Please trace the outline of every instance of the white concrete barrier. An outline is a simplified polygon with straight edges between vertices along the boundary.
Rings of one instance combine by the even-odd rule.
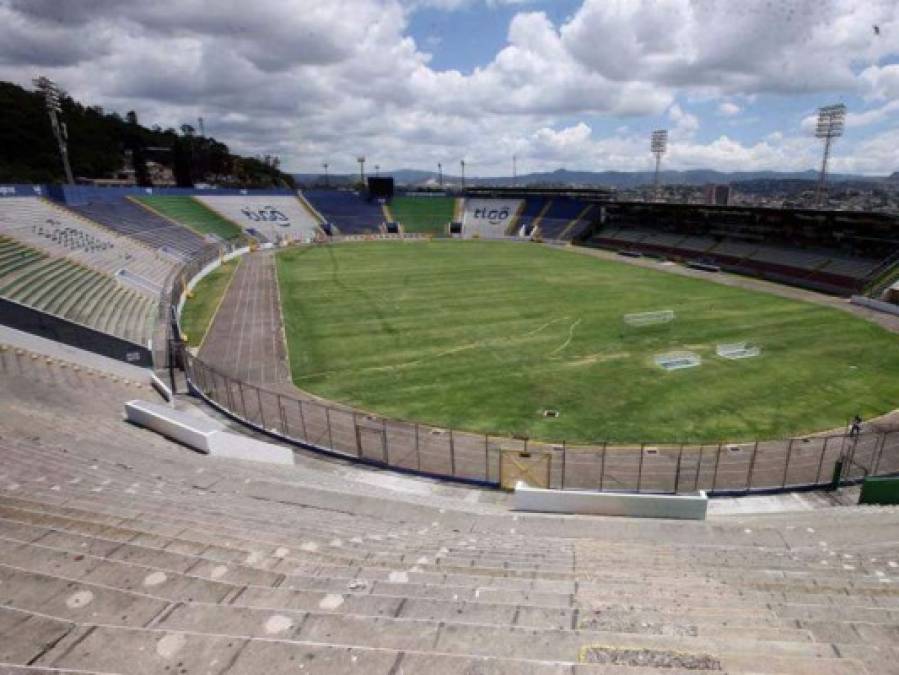
[[[552,490],[532,487],[519,480],[515,488],[513,504],[514,510],[549,513],[586,514],[596,515],[704,520],[707,512],[708,500],[706,493],[701,491],[696,495],[631,494],[576,490]]]
[[[216,457],[247,460],[278,464],[294,465],[293,452],[288,448],[260,441],[227,431],[223,425],[215,421],[186,413],[161,404],[137,400],[132,400],[125,404],[125,415],[130,422],[145,427],[203,453]]]
[[[858,295],[851,296],[851,303],[869,308],[878,311],[895,315],[899,315],[899,305]]]

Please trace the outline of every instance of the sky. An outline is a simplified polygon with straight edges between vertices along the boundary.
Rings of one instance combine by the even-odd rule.
[[[206,131],[240,153],[278,155],[286,171],[319,172],[326,161],[332,173],[356,171],[359,154],[383,170],[412,168],[456,173],[463,158],[468,176],[511,175],[514,154],[519,173],[560,169],[633,171],[653,168],[648,136],[653,129],[669,129],[670,142],[663,166],[670,169],[767,170],[795,171],[819,167],[822,143],[813,134],[817,107],[842,102],[849,108],[845,136],[835,141],[831,171],[878,175],[899,171],[899,0],[253,0],[0,0],[0,78],[30,87],[33,76],[47,75],[78,100],[122,113],[135,109],[144,125],[178,126],[204,118]]]

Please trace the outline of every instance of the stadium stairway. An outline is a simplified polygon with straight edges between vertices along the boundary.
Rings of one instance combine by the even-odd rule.
[[[0,348],[0,629],[0,663],[21,667],[99,672],[326,673],[676,673],[689,672],[849,674],[895,672],[899,626],[899,512],[889,508],[834,508],[794,515],[724,517],[699,523],[510,514],[503,499],[470,499],[489,492],[441,490],[438,484],[410,479],[403,490],[390,481],[360,480],[375,473],[298,455],[302,471],[207,458],[121,421],[122,401],[152,396],[145,384],[19,349]]]

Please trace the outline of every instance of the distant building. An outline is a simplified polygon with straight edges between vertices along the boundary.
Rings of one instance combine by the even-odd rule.
[[[730,185],[724,185],[710,184],[705,187],[705,203],[708,205],[715,205],[726,206],[730,204],[731,198],[731,189]]]

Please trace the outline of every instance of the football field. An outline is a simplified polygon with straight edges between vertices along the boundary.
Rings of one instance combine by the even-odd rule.
[[[899,399],[899,337],[842,311],[533,244],[437,240],[429,242],[378,242],[291,249],[277,255],[277,268],[292,374],[296,385],[306,391],[383,415],[460,429],[567,442],[692,442],[787,437],[842,426],[855,413],[868,417],[894,409]],[[700,359],[700,365],[672,371],[659,366],[655,357],[673,351],[688,351]],[[672,321],[642,327],[626,324],[624,314],[672,310]],[[727,360],[716,353],[719,344],[749,343],[761,349],[757,357]]]

